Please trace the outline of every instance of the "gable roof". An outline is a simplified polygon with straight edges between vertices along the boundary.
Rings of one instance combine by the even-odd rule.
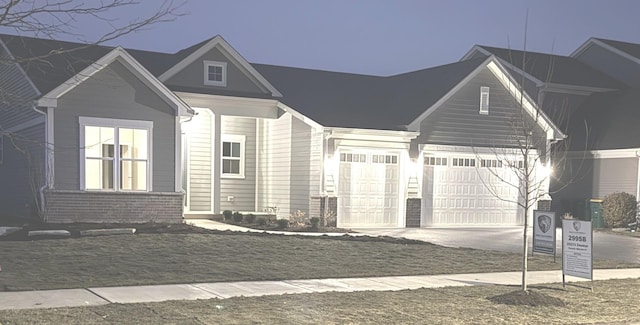
[[[215,48],[221,49],[223,54],[227,55],[229,59],[259,87],[271,93],[275,97],[282,97],[282,94],[266,79],[228,43],[219,34],[211,39],[200,43],[176,53],[176,57],[180,60],[170,68],[161,74],[158,78],[164,82],[192,63],[206,53]]]
[[[0,35],[0,40],[10,51],[15,61],[22,68],[41,95],[37,103],[42,106],[57,106],[57,99],[97,72],[116,60],[125,64],[131,72],[176,110],[176,114],[183,115],[190,115],[193,110],[169,90],[131,55],[121,47],[116,48],[59,41],[4,35]]]
[[[640,44],[631,43],[627,42],[613,40],[597,38],[596,39],[606,44],[626,53],[638,59],[640,59]]]
[[[624,84],[613,78],[572,57],[566,56],[493,47],[481,45],[475,45],[461,60],[472,56],[477,51],[487,55],[493,54],[501,60],[504,65],[518,73],[522,73],[523,70],[530,79],[538,84],[547,83],[576,86],[581,87],[598,88],[611,90],[624,88]],[[522,76],[515,76],[514,77],[519,78]],[[524,58],[524,69],[522,69],[523,65]]]
[[[386,77],[306,69],[260,64],[254,64],[255,68],[283,92],[282,102],[324,126],[334,127],[391,130],[406,130],[406,126],[444,95],[485,60],[481,59],[454,63],[427,69]]]

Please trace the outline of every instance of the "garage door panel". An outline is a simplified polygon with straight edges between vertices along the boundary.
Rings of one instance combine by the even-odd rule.
[[[482,225],[516,225],[519,221],[519,209],[515,201],[518,196],[518,189],[506,183],[502,180],[512,182],[518,179],[509,168],[496,168],[501,174],[497,177],[485,168],[470,166],[431,166],[425,165],[423,172],[423,213],[427,224],[447,226]],[[498,194],[502,198],[506,198],[506,201],[496,197],[494,194]],[[473,160],[476,158],[464,158]],[[489,190],[485,184],[491,187]],[[452,161],[450,156],[448,161]]]
[[[340,225],[346,227],[366,227],[370,226],[381,227],[397,226],[398,220],[397,214],[399,195],[399,168],[397,155],[383,154],[376,152],[369,152],[365,154],[359,153],[359,162],[343,161],[341,156],[339,183],[349,183],[350,185],[339,186],[338,199],[339,210],[338,212]]]

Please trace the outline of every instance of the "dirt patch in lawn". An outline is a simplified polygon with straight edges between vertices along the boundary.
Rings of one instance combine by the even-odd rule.
[[[517,290],[487,298],[491,301],[495,303],[509,305],[520,305],[537,307],[540,306],[553,306],[564,307],[565,303],[561,299],[536,291],[531,290],[525,291],[521,290]]]

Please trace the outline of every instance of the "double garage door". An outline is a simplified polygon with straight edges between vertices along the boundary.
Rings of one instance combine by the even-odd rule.
[[[473,156],[426,156],[423,171],[422,218],[422,226],[509,226],[522,224],[524,214],[518,206],[517,201],[519,197],[519,180],[512,167],[503,166],[503,162],[495,159],[483,159]]]
[[[399,156],[393,153],[366,151],[340,152],[338,192],[338,227],[398,227],[399,180]]]

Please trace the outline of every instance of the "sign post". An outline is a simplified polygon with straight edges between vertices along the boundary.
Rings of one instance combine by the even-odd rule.
[[[591,279],[592,284],[591,288],[593,291],[593,264],[592,247],[592,225],[590,221],[585,221],[569,219],[564,219],[562,222],[562,237],[563,247],[562,251],[563,261],[562,265],[563,275],[563,287],[565,287],[565,275]]]
[[[555,264],[556,252],[556,235],[555,216],[555,212],[542,211],[534,210],[533,214],[534,216],[533,239],[533,252],[537,252],[545,254],[552,254],[554,257],[554,262]]]

